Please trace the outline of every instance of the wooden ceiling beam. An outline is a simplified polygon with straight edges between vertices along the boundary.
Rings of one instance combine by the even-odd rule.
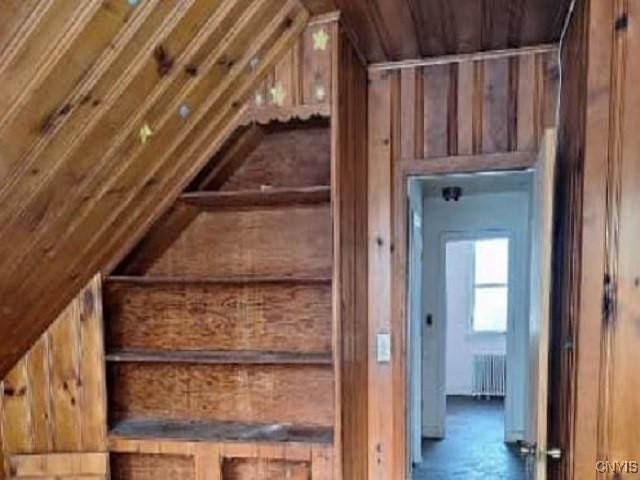
[[[39,148],[23,149],[25,155],[14,160],[23,166],[17,173],[6,181],[0,190],[0,200],[5,206],[0,212],[0,238],[10,226],[8,219],[17,217],[28,208],[36,195],[40,193],[46,184],[55,188],[55,177],[69,161],[77,161],[77,157],[83,156],[92,170],[99,166],[98,155],[102,155],[107,147],[105,143],[111,141],[117,131],[115,127],[109,130],[104,125],[120,125],[123,118],[114,116],[114,104],[124,98],[132,102],[135,98],[125,98],[127,91],[138,91],[140,82],[135,79],[147,77],[154,69],[152,54],[157,45],[165,41],[185,13],[185,6],[192,4],[194,0],[188,0],[180,3],[181,7],[175,10],[165,10],[166,2],[158,9],[140,34],[130,40],[140,48],[125,48],[123,53],[95,84],[90,82],[82,91],[80,98],[88,101],[82,101],[66,115],[58,130],[38,134]],[[38,124],[49,114],[43,109],[39,112],[41,119],[34,118],[31,122],[22,118],[30,131],[39,131]],[[1,137],[22,138],[19,130],[0,131]],[[149,108],[151,104],[144,99],[150,90],[141,88],[139,98],[144,102],[138,108]],[[11,197],[24,199],[21,203],[10,203]],[[60,97],[57,102],[63,110],[64,97]],[[167,82],[159,83],[161,88],[166,88]],[[194,9],[193,14],[207,12]],[[156,97],[161,95],[163,91],[156,93]]]
[[[121,252],[124,244],[139,237],[180,192],[204,164],[241,117],[240,107],[261,78],[290,46],[306,24],[309,15],[297,0],[256,0],[250,4],[258,6],[251,13],[234,17],[221,32],[228,32],[227,39],[216,37],[212,46],[203,50],[195,77],[191,74],[192,88],[169,88],[164,91],[170,98],[161,98],[148,110],[158,119],[156,132],[142,148],[135,129],[108,139],[106,146],[112,149],[114,139],[123,146],[122,155],[102,150],[92,156],[92,151],[80,148],[64,162],[50,179],[23,212],[30,220],[10,218],[14,226],[0,234],[0,239],[16,247],[10,250],[11,260],[1,262],[0,298],[11,298],[12,302],[4,302],[0,330],[0,374],[4,374],[11,365],[41,332],[93,272],[103,268]],[[191,102],[192,110],[186,120],[177,115],[174,108],[184,101]],[[80,156],[81,151],[91,159],[106,162],[96,167],[101,171],[92,171],[89,161]],[[66,196],[72,205],[64,206],[60,180],[69,183]],[[46,205],[54,197],[55,210],[34,211],[33,206]],[[85,142],[86,146],[105,122],[106,117]],[[247,1],[232,2],[246,13]],[[12,242],[14,234],[26,241],[25,245]],[[178,27],[183,35],[194,36],[190,30]],[[254,56],[261,59],[257,66],[252,63]],[[80,175],[80,190],[74,173]],[[178,82],[167,78],[166,83]]]
[[[71,44],[97,14],[101,13],[101,1],[95,0],[79,3],[73,0],[62,0],[55,2],[49,2],[36,12],[35,18],[29,18],[31,23],[22,30],[14,45],[3,52],[4,63],[0,69],[0,82],[4,92],[0,97],[0,129],[24,105],[25,98],[62,58]]]
[[[113,170],[102,172],[85,191],[97,193],[80,211],[71,213],[69,224],[60,224],[60,233],[49,236],[49,240],[56,239],[56,244],[65,245],[73,238],[79,239],[78,246],[84,246],[100,235],[95,233],[107,230],[113,221],[125,213],[124,208],[134,199],[138,189],[153,189],[154,185],[162,176],[154,171],[153,167],[172,163],[170,157],[181,155],[179,148],[188,148],[189,138],[197,130],[205,128],[201,120],[211,106],[229,101],[229,97],[223,96],[228,90],[236,76],[243,69],[248,69],[253,53],[239,61],[238,57],[255,36],[255,31],[261,31],[279,10],[279,4],[272,0],[257,0],[248,8],[244,8],[234,28],[230,28],[199,68],[203,71],[190,86],[161,110],[163,114],[158,122],[149,121],[156,132],[146,145],[136,141],[136,149],[127,156],[128,160],[120,162],[112,161]],[[183,119],[177,114],[180,105],[186,103],[194,108],[188,119]],[[216,38],[220,30],[219,22],[213,22],[211,39]],[[90,226],[85,225],[93,219],[97,220]],[[83,233],[86,239],[78,238]],[[285,15],[278,21],[285,21]],[[134,130],[133,138],[138,134]]]
[[[58,224],[65,231],[71,230],[93,205],[99,192],[109,192],[111,178],[127,168],[128,162],[134,160],[148,148],[139,141],[139,131],[145,122],[155,127],[172,118],[179,128],[184,128],[185,121],[176,122],[178,106],[184,99],[203,79],[202,75],[193,77],[176,68],[164,75],[156,73],[158,66],[151,48],[146,56],[137,58],[144,64],[134,70],[135,78],[122,82],[122,92],[147,86],[132,98],[123,97],[113,98],[114,103],[105,116],[85,138],[84,142],[66,156],[58,157],[51,166],[46,164],[52,160],[46,154],[39,157],[41,164],[39,170],[49,170],[48,176],[33,191],[33,196],[29,199],[29,191],[12,192],[13,196],[26,196],[30,201],[18,206],[21,210],[8,216],[14,219],[14,223],[6,222],[0,229],[0,237],[5,232],[22,233],[23,237],[19,237],[25,257],[36,248],[49,250],[40,243],[50,226],[46,217],[34,222],[29,222],[32,226],[29,230],[19,229],[19,220],[23,211],[41,212],[53,205],[59,217],[66,211],[72,225]],[[206,8],[207,0],[202,0],[190,9],[180,23],[182,28],[172,32],[165,43],[181,50],[180,65],[188,65],[200,54],[199,61],[209,60],[207,66],[214,64],[224,53],[223,48],[213,48],[229,30],[220,27],[224,19],[233,26],[244,10],[235,2],[227,2],[226,7],[215,9]],[[189,43],[185,37],[180,44],[168,40],[176,37],[184,27],[200,27],[198,34]],[[127,118],[128,106],[123,104],[138,97],[141,101],[131,118]],[[68,165],[74,165],[74,171],[86,172],[80,181],[68,172]],[[2,257],[3,250],[0,244],[0,257],[15,262],[17,254],[14,249],[13,259]],[[149,75],[155,80],[150,89],[146,84]],[[210,14],[209,21],[198,20],[200,15]],[[166,143],[175,137],[173,133],[162,138]],[[59,233],[53,237],[57,244],[61,239]],[[7,268],[0,260],[0,270]],[[82,204],[82,210],[77,209],[78,204]],[[125,120],[123,124],[114,123]],[[202,58],[204,50],[207,56]]]
[[[149,123],[156,132],[146,145],[138,141],[138,132],[134,123],[127,134],[120,137],[128,140],[112,146],[103,162],[107,168],[102,168],[85,183],[78,188],[72,183],[65,186],[64,179],[52,182],[50,195],[40,196],[44,200],[49,200],[56,195],[69,197],[69,193],[64,191],[67,186],[73,194],[68,204],[67,222],[41,222],[42,228],[38,231],[25,232],[23,256],[17,258],[15,252],[12,261],[17,265],[27,260],[33,251],[47,251],[50,257],[58,256],[58,248],[63,248],[74,235],[84,235],[83,240],[76,236],[81,246],[95,236],[95,229],[105,225],[104,219],[117,210],[118,205],[126,204],[132,195],[131,188],[133,183],[140,183],[149,178],[149,166],[162,163],[169,152],[173,151],[190,132],[190,127],[201,111],[206,110],[201,106],[218,98],[223,90],[219,88],[217,96],[209,90],[226,78],[229,59],[234,58],[232,48],[242,49],[254,34],[247,28],[259,18],[269,19],[277,10],[273,1],[255,0],[249,8],[229,8],[224,14],[238,13],[239,17],[223,15],[213,19],[203,30],[204,34],[195,36],[208,41],[194,42],[200,45],[215,46],[199,68],[206,72],[193,79],[177,96],[171,95],[166,102],[158,96],[159,107],[155,102],[152,106],[158,116],[147,116]],[[189,98],[194,110],[189,118],[183,121],[177,113],[179,105]],[[100,222],[88,229],[84,229],[87,218],[100,218]],[[75,208],[77,200],[90,194],[90,200],[83,202],[81,209]],[[235,28],[221,29],[222,22],[231,19]],[[119,149],[121,144],[130,151]],[[155,159],[162,154],[163,160]],[[271,10],[260,7],[271,6]],[[143,125],[141,117],[138,125]],[[241,1],[234,4],[240,7]],[[254,26],[261,27],[259,22]]]
[[[357,40],[357,46],[365,55],[368,63],[374,63],[477,52],[500,49],[516,48],[538,44],[558,42],[563,24],[562,20],[566,17],[571,0],[458,0],[454,2],[446,0],[334,0],[342,13],[341,19]]]
[[[66,152],[71,149],[67,145],[70,136],[74,144],[99,120],[111,104],[109,94],[104,95],[104,100],[99,98],[105,82],[110,80],[113,70],[126,69],[125,65],[138,65],[153,49],[163,35],[181,15],[183,8],[177,8],[164,2],[157,8],[158,0],[152,0],[139,8],[130,19],[127,10],[121,9],[117,15],[112,12],[108,14],[109,28],[100,28],[101,34],[90,39],[80,39],[70,49],[68,54],[78,58],[72,68],[60,62],[33,92],[25,99],[26,107],[20,111],[11,123],[0,129],[0,137],[24,139],[4,149],[3,162],[12,172],[0,187],[0,201],[7,201],[6,196],[26,172],[39,170],[36,161],[45,148],[61,162],[66,158],[63,153],[55,149],[55,142],[65,141]],[[33,191],[32,186],[48,177],[31,175],[33,184],[23,185],[29,191]],[[141,46],[136,58],[135,51],[129,48],[129,41]],[[82,52],[89,48],[95,52],[93,56],[82,57]],[[3,218],[15,215],[11,209],[2,210]],[[98,108],[97,102],[105,103],[102,108]],[[120,93],[114,84],[115,95]]]

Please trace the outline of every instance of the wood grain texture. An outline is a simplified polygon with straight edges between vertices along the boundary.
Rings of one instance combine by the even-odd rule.
[[[353,33],[357,47],[371,63],[447,55],[526,46],[558,41],[571,1],[531,0],[462,0],[455,2],[445,2],[406,0],[396,2],[356,0],[334,0],[343,15],[343,21]]]
[[[4,389],[0,404],[2,415],[1,444],[5,456],[39,454],[106,451],[106,391],[104,367],[104,346],[101,303],[101,287],[99,277],[94,277],[25,356],[3,380]]]
[[[158,439],[132,439],[113,437],[110,443],[112,453],[112,465],[118,467],[118,472],[112,471],[112,478],[130,478],[134,475],[147,475],[143,477],[136,476],[133,478],[148,478],[149,470],[161,469],[163,464],[175,459],[181,470],[175,474],[185,473],[188,477],[170,477],[173,478],[195,478],[199,480],[222,480],[230,477],[242,480],[253,480],[273,477],[277,479],[292,478],[301,478],[313,480],[330,480],[334,478],[330,470],[332,455],[332,447],[319,444],[255,442],[236,442],[232,443],[173,441]],[[192,470],[191,464],[195,465],[195,471]],[[119,471],[123,476],[117,476]]]
[[[609,384],[611,398],[609,423],[611,431],[608,448],[610,458],[615,462],[627,457],[632,458],[640,454],[640,439],[632,432],[631,419],[640,406],[640,402],[633,392],[640,388],[636,371],[640,355],[636,346],[639,339],[640,297],[640,271],[636,247],[640,226],[634,207],[637,203],[640,174],[638,159],[640,144],[636,129],[640,111],[640,97],[637,86],[640,79],[640,60],[635,53],[640,47],[640,35],[637,28],[640,17],[640,7],[637,2],[620,3],[613,21],[618,23],[620,17],[626,15],[633,26],[627,30],[619,29],[617,34],[618,90],[615,110],[620,120],[618,134],[619,151],[617,177],[618,186],[616,190],[618,202],[614,216],[617,221],[615,233],[619,240],[616,256],[618,295],[617,316],[612,327],[614,336],[611,340],[613,372]]]
[[[230,285],[202,284],[134,285],[108,282],[106,288],[105,301],[108,348],[199,350],[246,350],[316,352],[331,352],[331,284],[308,285],[284,284]]]
[[[235,366],[160,364],[113,364],[109,366],[110,412],[113,420],[139,417],[181,420],[233,421],[259,423],[291,422],[306,425],[330,426],[333,422],[333,376],[331,367],[297,366]]]
[[[15,455],[10,458],[10,470],[15,478],[59,478],[79,478],[106,479],[109,471],[109,459],[107,453],[53,453],[55,454]]]
[[[119,480],[156,480],[160,478],[170,478],[178,480],[195,480],[195,463],[193,457],[180,455],[156,454],[138,454],[118,453],[111,455],[111,478]]]
[[[222,464],[222,478],[225,480],[247,480],[252,479],[279,480],[284,478],[294,480],[305,480],[311,478],[310,465],[308,462],[295,462],[282,460],[264,459],[228,458],[224,458]]]
[[[255,123],[264,124],[274,121],[286,122],[297,119],[306,120],[312,117],[329,117],[332,89],[332,65],[331,33],[337,20],[337,15],[328,14],[315,17],[311,19],[308,26],[292,47],[287,51],[255,90],[247,103],[247,110],[241,122],[243,124]],[[313,39],[315,35],[325,35],[329,37],[326,45],[316,45]]]
[[[499,170],[531,166],[544,122],[546,108],[555,111],[554,85],[557,79],[549,70],[548,62],[554,62],[555,52],[545,52],[470,61],[457,61],[455,66],[448,64],[414,67],[397,70],[369,70],[368,249],[369,291],[369,411],[368,420],[369,454],[369,479],[404,478],[406,466],[406,405],[404,299],[406,230],[404,225],[405,175],[443,174],[451,171],[468,172],[480,169]],[[375,363],[376,333],[391,332],[394,358],[390,364]],[[423,86],[415,81],[423,77]],[[524,62],[528,67],[519,69]]]
[[[221,189],[225,191],[250,190],[260,190],[262,186],[281,187],[295,187],[329,185],[330,181],[330,161],[331,149],[329,128],[321,126],[296,129],[275,130],[268,134],[253,152],[244,160],[242,164],[224,184]]]
[[[534,151],[544,127],[553,127],[555,119],[558,92],[557,51],[544,53],[514,55],[496,59],[408,68],[400,70],[400,99],[398,107],[401,112],[401,125],[398,131],[401,139],[399,145],[401,158],[432,158],[471,154],[500,153],[515,151]]]
[[[285,276],[300,277],[329,276],[331,271],[331,212],[328,206],[319,205],[244,211],[221,211],[201,213],[176,241],[148,270],[145,274],[165,276],[195,275],[206,276],[212,273],[223,276]]]
[[[86,2],[79,8],[77,2],[55,2],[43,1],[3,11],[4,36],[11,37],[1,53],[3,60],[0,128],[2,221],[2,245],[13,245],[10,255],[0,254],[0,298],[12,298],[0,323],[0,374],[5,374],[97,270],[106,267],[131,240],[135,241],[206,162],[255,86],[277,62],[306,24],[308,14],[298,0],[284,2],[269,0],[142,2],[136,9],[125,2]],[[154,132],[148,143],[142,143],[138,132],[146,122]],[[176,113],[182,103],[190,104],[191,114],[186,120]],[[255,56],[263,59],[256,69],[248,66]]]
[[[336,399],[338,411],[336,417],[334,453],[332,457],[323,456],[321,451],[314,459],[312,478],[326,478],[365,479],[367,474],[367,417],[369,399],[367,392],[368,373],[366,240],[367,236],[367,164],[366,160],[367,122],[367,74],[348,36],[341,27],[337,36],[335,60],[335,84],[332,124],[333,156],[333,224],[334,352],[336,371]]]
[[[553,361],[562,369],[558,387],[560,397],[553,411],[565,427],[553,431],[569,454],[559,470],[563,478],[597,478],[588,467],[598,460],[613,462],[638,455],[640,445],[629,424],[632,413],[638,409],[638,400],[631,392],[637,388],[637,347],[638,291],[638,262],[632,246],[638,233],[637,215],[631,211],[637,202],[638,165],[637,158],[640,147],[635,133],[640,104],[636,86],[640,73],[640,63],[634,53],[640,43],[637,28],[640,12],[635,2],[613,2],[603,3],[590,1],[578,3],[568,32],[566,47],[563,51],[563,88],[560,115],[562,137],[560,158],[568,165],[560,172],[567,180],[567,189],[560,191],[564,198],[561,227],[564,236],[561,286],[564,294],[556,300],[556,311],[566,319],[556,333],[575,345],[571,351],[556,354]],[[623,478],[627,473],[610,473],[606,474]]]

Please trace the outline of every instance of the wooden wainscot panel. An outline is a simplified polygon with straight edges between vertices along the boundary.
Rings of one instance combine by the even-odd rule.
[[[137,417],[182,420],[228,421],[258,423],[271,423],[286,422],[305,425],[332,426],[333,421],[333,375],[331,367],[297,365],[293,366],[199,365],[167,364],[125,364],[112,364],[109,371],[110,389],[110,412],[114,420]]]
[[[2,381],[2,395],[0,399],[0,444],[7,459],[17,455],[40,454],[56,452],[106,452],[106,389],[105,385],[101,285],[100,279],[97,275],[78,295],[31,349]],[[43,462],[59,462],[58,457],[50,457]],[[36,457],[25,457],[27,462],[37,462]],[[17,461],[22,462],[22,456]]]
[[[331,352],[331,282],[305,283],[259,283],[239,284],[184,282],[149,284],[130,283],[126,281],[107,282],[105,296],[105,309],[107,332],[107,345],[112,349],[134,348],[145,349],[288,351],[299,352]]]
[[[147,271],[148,275],[173,276],[187,275],[208,276],[213,272],[221,276],[257,276],[330,277],[332,268],[331,248],[331,213],[329,205],[292,207],[284,209],[265,209],[241,211],[214,211],[201,213],[168,250]]]
[[[309,462],[280,460],[253,458],[224,458],[222,462],[222,480],[251,480],[255,479],[268,480],[279,480],[283,479],[298,480],[308,480],[311,476],[311,468]]]
[[[111,477],[115,480],[157,480],[164,479],[187,480],[196,480],[195,469],[195,462],[193,457],[185,455],[165,454],[153,454],[145,453],[141,454],[125,453],[115,453],[111,455]]]
[[[109,459],[107,453],[59,453],[57,454],[23,455],[16,455],[9,458],[9,466],[12,477],[17,479],[24,478],[37,479],[64,478],[100,480],[106,480],[109,470]]]
[[[151,479],[154,472],[158,474],[165,465],[172,461],[177,462],[171,477],[161,474],[159,478],[166,478],[208,480],[269,480],[295,479],[306,480],[334,480],[332,447],[327,445],[294,443],[263,443],[241,442],[227,443],[205,442],[177,442],[160,439],[137,440],[114,437],[110,440],[112,479]]]

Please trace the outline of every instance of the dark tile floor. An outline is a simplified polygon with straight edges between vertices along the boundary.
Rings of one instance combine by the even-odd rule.
[[[525,480],[525,467],[524,462],[517,452],[517,447],[504,444],[503,400],[476,400],[470,397],[447,397],[446,437],[441,440],[424,439],[423,444],[423,463],[414,469],[412,480]]]

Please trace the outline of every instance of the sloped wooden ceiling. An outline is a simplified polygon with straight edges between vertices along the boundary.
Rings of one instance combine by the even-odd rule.
[[[555,42],[559,39],[571,0],[305,0],[309,8],[318,13],[336,7],[341,10],[345,22],[351,30],[358,47],[369,63],[392,61],[520,47]]]
[[[272,64],[287,49],[305,25],[309,14],[299,0],[3,0],[0,9],[0,374],[1,378],[96,271],[118,256],[126,242],[137,237],[169,205],[232,130],[244,100]]]

